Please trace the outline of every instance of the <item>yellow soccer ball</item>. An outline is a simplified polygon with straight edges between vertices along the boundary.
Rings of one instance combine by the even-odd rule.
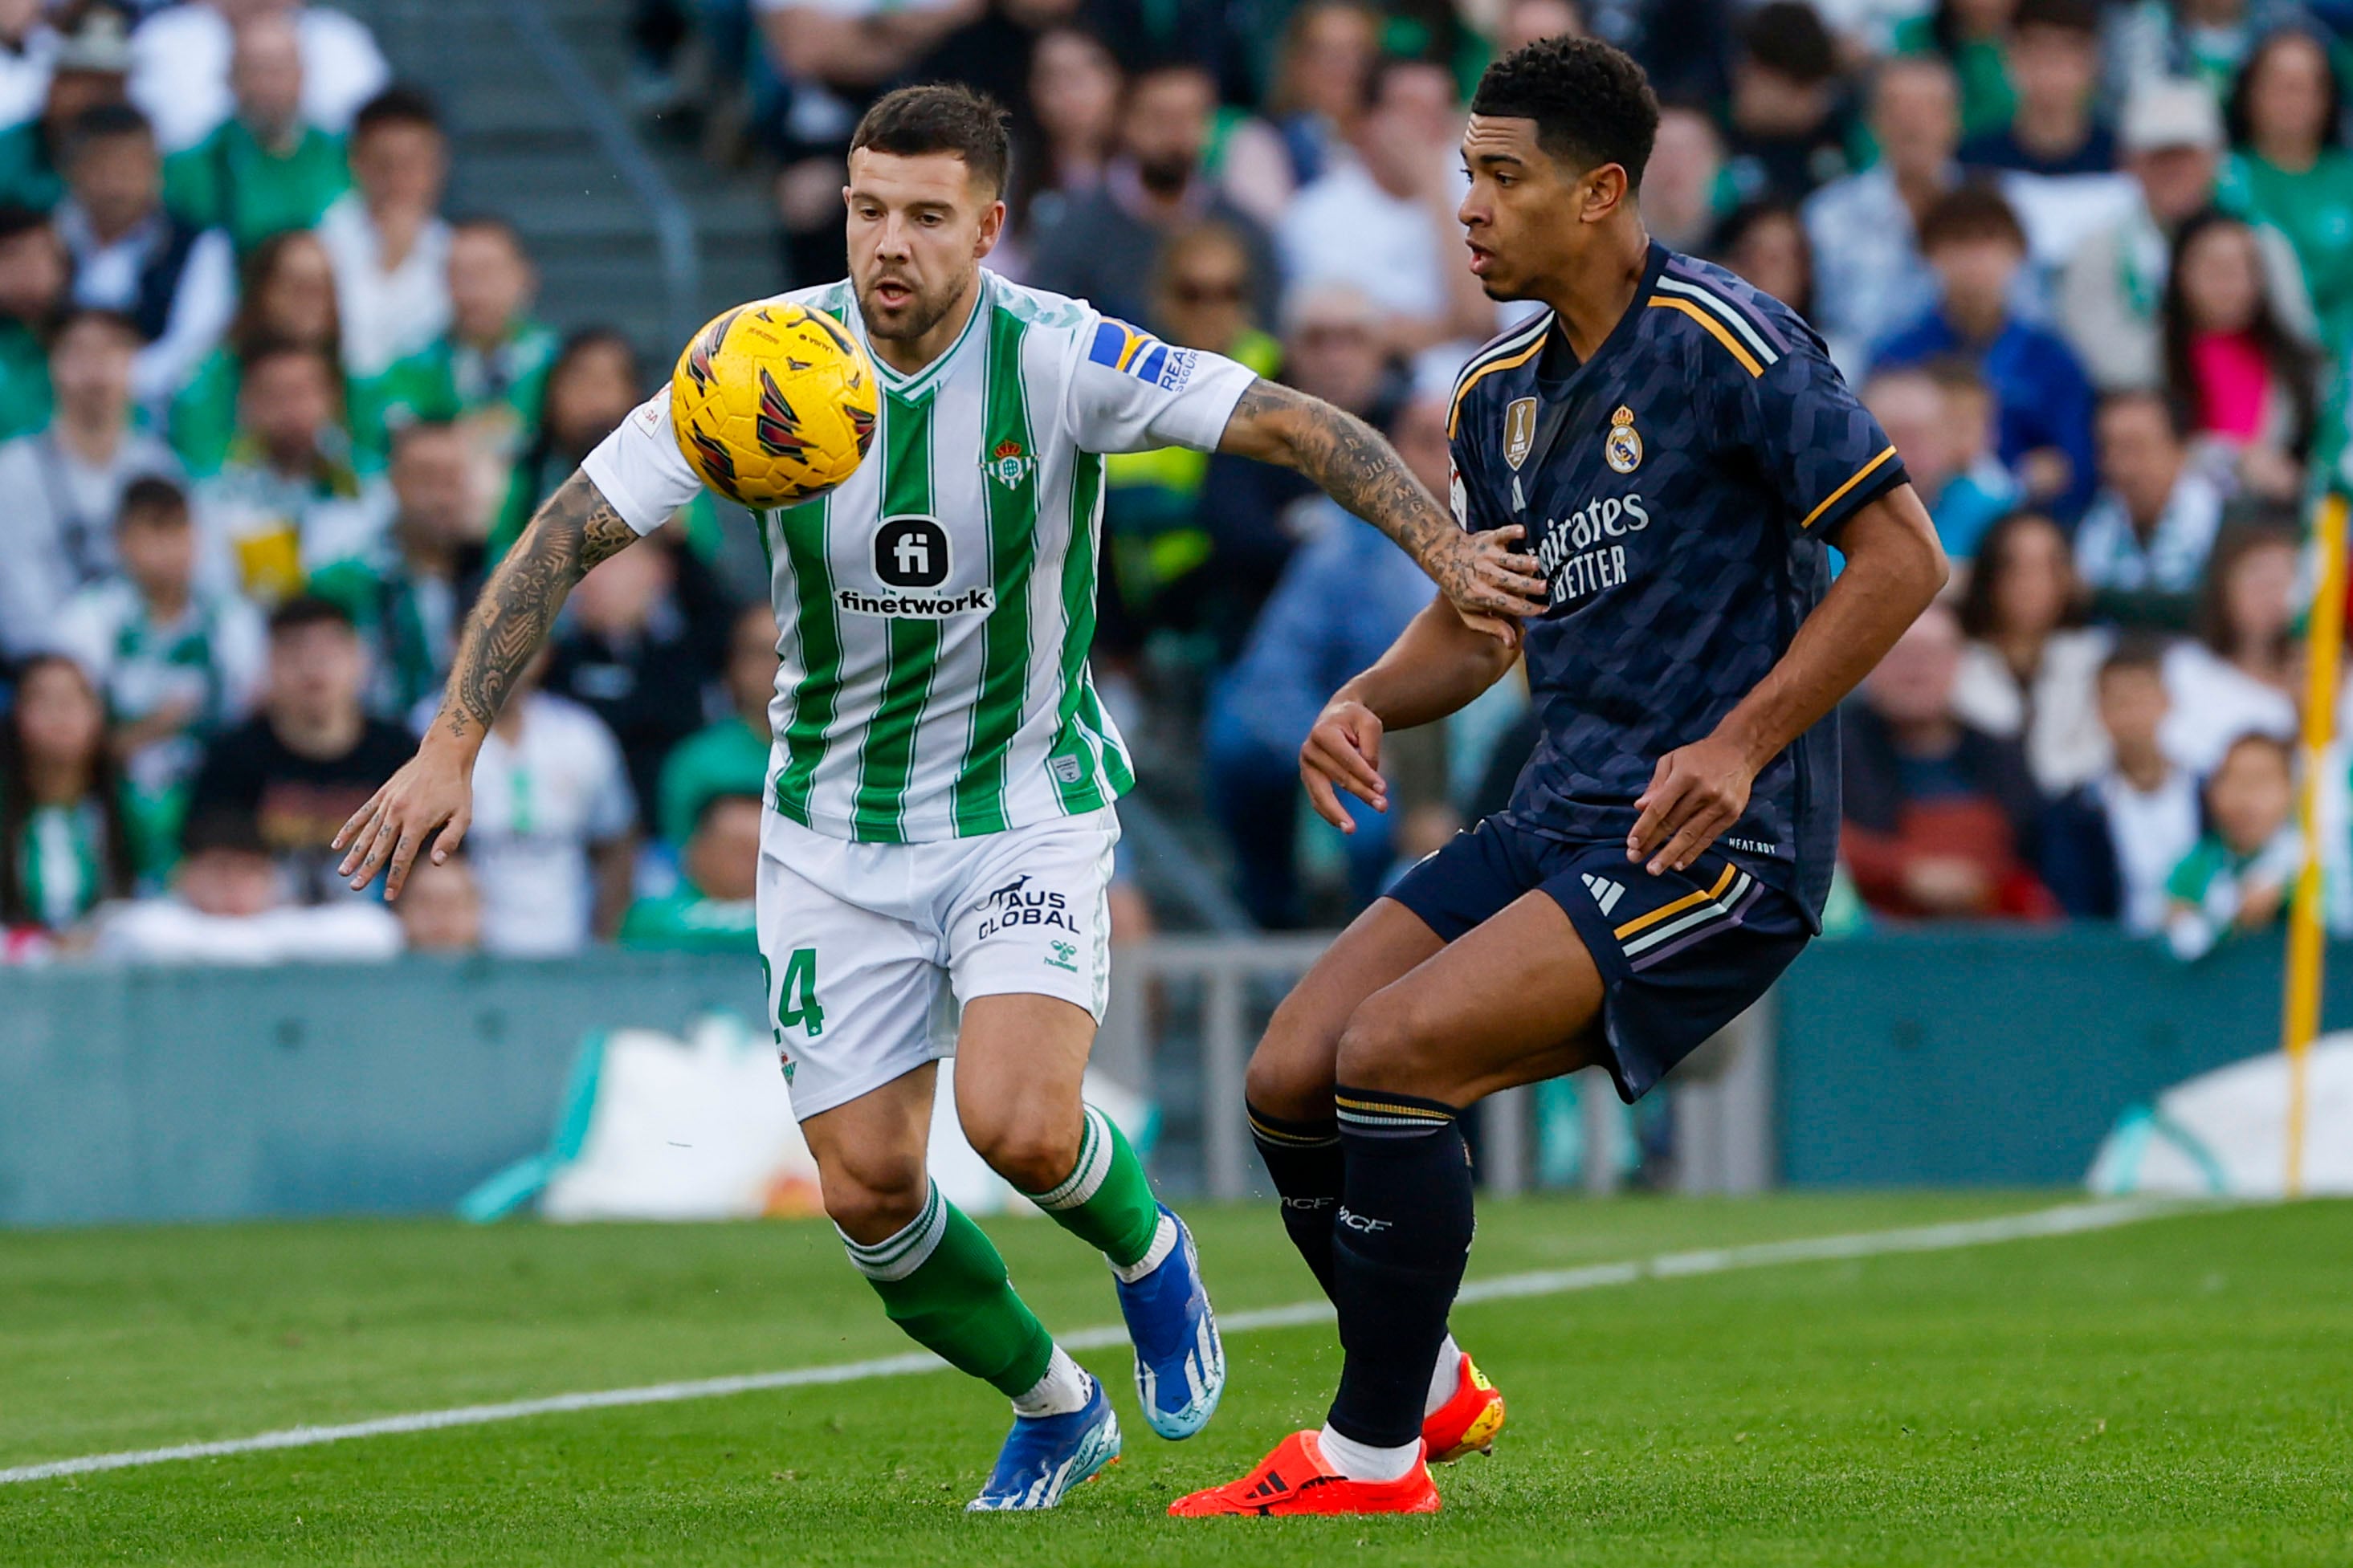
[[[847,329],[824,313],[794,303],[740,306],[717,317],[696,334],[680,358],[671,381],[671,408],[677,442],[691,468],[712,489],[749,509],[793,506],[827,493],[850,479],[871,444],[878,418],[878,380],[868,357]]]

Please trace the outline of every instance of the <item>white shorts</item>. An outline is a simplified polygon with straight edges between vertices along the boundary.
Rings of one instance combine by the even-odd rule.
[[[821,835],[770,810],[763,829],[756,896],[757,926],[768,1012],[796,1113],[802,1120],[857,1099],[927,1062],[954,1054],[956,1005],[987,994],[1037,994],[1070,1001],[1101,1020],[1108,995],[1108,892],[1120,828],[1113,808],[980,837],[917,844],[859,844]]]

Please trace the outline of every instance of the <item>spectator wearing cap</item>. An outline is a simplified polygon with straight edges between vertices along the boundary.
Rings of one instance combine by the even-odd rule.
[[[1878,913],[1915,918],[2049,918],[2059,910],[2034,872],[2042,805],[2018,745],[1977,730],[1955,716],[1951,702],[1963,646],[1954,612],[1938,603],[1928,607],[1887,653],[1841,713],[1842,810],[1841,854],[1864,900]]]
[[[538,279],[519,234],[501,218],[474,216],[452,226],[447,278],[452,310],[449,329],[425,348],[397,362],[372,389],[385,422],[394,427],[416,418],[451,422],[462,426],[479,459],[503,473],[535,439],[548,374],[561,345],[556,334],[531,313]]]
[[[368,100],[353,120],[347,154],[356,188],[333,202],[317,226],[336,273],[345,370],[363,380],[380,375],[400,358],[424,349],[447,329],[452,313],[447,276],[452,231],[438,212],[448,176],[448,141],[431,100],[416,89],[394,86]]]
[[[142,407],[161,411],[217,342],[236,310],[236,255],[225,232],[199,228],[170,212],[162,202],[162,166],[151,128],[136,110],[124,105],[100,105],[78,117],[69,130],[64,155],[69,194],[55,218],[71,265],[70,296],[79,306],[117,311],[133,321],[144,342],[133,372],[133,393]]]
[[[2213,479],[2191,463],[2176,407],[2159,389],[2113,392],[2101,399],[2096,420],[2098,493],[2075,531],[2076,567],[2099,618],[2125,625],[2183,630],[2221,522],[2224,497]]]
[[[165,204],[195,227],[225,229],[241,255],[278,232],[311,228],[352,184],[342,138],[302,118],[302,62],[296,26],[283,15],[262,15],[237,28],[232,70],[235,112],[196,144],[164,160]]]
[[[1917,365],[1953,356],[1975,366],[1996,401],[1997,455],[2019,475],[2029,499],[2050,505],[2063,521],[2076,517],[2089,499],[2093,485],[2092,389],[2072,351],[2055,333],[2021,317],[2014,307],[2017,279],[2028,255],[2027,237],[2013,210],[1997,191],[1969,183],[1942,197],[1922,219],[1922,250],[1939,279],[1939,302],[1915,321],[1882,342],[1873,362],[1879,365]]]
[[[1688,104],[1662,104],[1651,154],[1645,168],[1640,194],[1641,215],[1653,236],[1671,248],[1697,253],[1706,243],[1723,213],[1729,195],[1724,171],[1724,150],[1720,132],[1703,109]]]
[[[191,0],[155,10],[132,34],[130,98],[150,116],[167,152],[195,146],[237,110],[232,80],[237,34],[246,26],[263,20],[290,24],[295,33],[301,58],[301,119],[339,136],[352,125],[357,110],[388,85],[391,71],[367,26],[343,12],[294,0]]]
[[[145,806],[167,814],[211,738],[246,719],[259,692],[266,637],[260,616],[244,598],[196,579],[197,549],[186,494],[169,479],[147,478],[133,481],[124,492],[115,532],[120,572],[79,589],[59,610],[51,635],[52,645],[74,658],[103,695],[112,721],[111,746],[125,763],[130,783]]]
[[[259,966],[298,962],[380,961],[397,955],[403,944],[402,922],[380,903],[354,900],[324,909],[289,902],[289,879],[282,861],[252,816],[221,810],[191,820],[184,835],[171,893],[117,907],[100,920],[95,950],[99,956],[133,963]]]
[[[441,691],[463,624],[482,581],[484,510],[479,472],[463,431],[445,421],[418,421],[403,426],[394,437],[388,480],[394,509],[387,532],[389,547],[329,563],[311,573],[307,591],[343,605],[371,648],[371,708],[380,715],[401,719]]]
[[[1742,201],[1770,197],[1794,203],[1847,173],[1852,114],[1844,98],[1837,45],[1815,11],[1800,0],[1770,0],[1748,12],[1736,25],[1728,113],[1727,165],[1734,189]]]
[[[0,206],[0,442],[37,430],[47,425],[53,405],[45,339],[66,294],[67,272],[64,251],[47,216],[22,206]]]
[[[1261,226],[1216,188],[1201,172],[1217,104],[1215,79],[1200,65],[1181,63],[1155,66],[1131,77],[1122,111],[1120,149],[1098,190],[1072,203],[1058,223],[1033,237],[1029,273],[1037,287],[1089,300],[1109,315],[1142,321],[1149,309],[1148,286],[1158,270],[1160,251],[1170,234],[1204,220],[1219,221],[1242,236],[1251,255],[1252,310],[1261,320],[1272,320],[1280,274],[1272,244]]]
[[[1882,156],[1872,167],[1826,185],[1807,199],[1802,212],[1817,260],[1817,304],[1812,324],[1831,341],[1869,345],[1921,315],[1936,299],[1936,277],[1921,252],[1917,237],[1920,218],[1960,180],[1955,152],[1960,138],[1957,90],[1951,68],[1931,55],[1886,60],[1873,79],[1868,119]]]
[[[356,630],[342,607],[323,599],[303,596],[287,600],[271,614],[262,695],[259,710],[248,721],[216,737],[207,747],[189,791],[187,820],[196,824],[226,815],[252,821],[288,879],[289,895],[298,903],[321,903],[353,896],[336,875],[332,839],[345,821],[407,760],[415,742],[406,728],[369,717],[363,705],[367,655]]]
[[[717,792],[700,796],[682,850],[680,883],[670,895],[639,899],[630,906],[617,933],[620,945],[641,950],[757,952],[755,894],[764,802],[758,792]]]
[[[2252,52],[2228,99],[2227,122],[2232,146],[2219,203],[2287,237],[2328,343],[2341,348],[2353,323],[2353,157],[2344,149],[2344,94],[2327,43],[2302,27],[2286,27],[2269,36]],[[2275,292],[2283,280],[2276,266],[2269,267]]]
[[[2159,312],[2168,284],[2172,240],[2184,224],[2213,205],[2223,145],[2223,123],[2210,92],[2195,82],[2173,80],[2145,83],[2126,103],[2119,139],[2136,197],[2123,216],[2087,235],[2058,276],[2056,321],[2096,387],[2103,392],[2161,384],[2165,377]],[[2295,250],[2281,232],[2263,226],[2257,236],[2268,291],[2284,324],[2300,337],[2311,337],[2313,318]]]
[[[5,526],[0,526],[0,655],[19,656],[44,646],[56,611],[78,588],[111,574],[117,563],[112,533],[122,494],[132,480],[145,475],[175,475],[178,466],[166,447],[133,426],[130,380],[141,340],[127,320],[101,311],[70,309],[51,335],[47,364],[57,401],[51,420],[40,431],[0,445],[0,498],[5,498]]]
[[[45,0],[0,0],[0,130],[9,129],[33,120],[40,113],[53,64],[61,40],[44,17]]]
[[[197,483],[195,497],[208,573],[266,605],[299,592],[308,574],[332,563],[372,552],[382,541],[390,506],[380,476],[360,471],[341,416],[343,382],[338,369],[322,350],[290,342],[264,342],[246,353],[239,395],[239,434],[219,471]]]
[[[131,55],[119,14],[102,5],[88,9],[56,49],[37,117],[0,132],[0,201],[48,212],[63,200],[66,193],[61,156],[69,126],[86,111],[100,105],[123,103]]]
[[[2105,174],[2116,166],[2114,135],[2094,116],[2094,99],[2100,73],[2099,11],[2095,0],[2021,0],[2012,16],[2010,66],[2019,101],[2008,125],[1970,137],[1960,148],[1960,160],[1969,167],[2051,176]]]
[[[1365,106],[1354,127],[1355,158],[1336,163],[1295,197],[1275,235],[1287,282],[1293,288],[1332,280],[1354,284],[1374,300],[1385,315],[1385,339],[1390,353],[1409,356],[1444,342],[1482,341],[1495,331],[1497,310],[1461,258],[1461,226],[1454,216],[1464,188],[1455,151],[1461,121],[1451,73],[1435,62],[1386,58],[1367,77]]]

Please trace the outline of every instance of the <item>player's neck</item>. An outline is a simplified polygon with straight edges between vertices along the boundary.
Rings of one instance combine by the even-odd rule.
[[[1622,224],[1609,241],[1596,247],[1577,261],[1543,301],[1552,308],[1569,347],[1580,363],[1590,359],[1609,338],[1635,300],[1649,259],[1649,235],[1638,221]]]
[[[932,328],[917,339],[892,340],[872,337],[870,330],[870,339],[876,356],[901,376],[913,376],[922,373],[956,343],[977,306],[980,293],[980,274],[976,268],[963,296]]]

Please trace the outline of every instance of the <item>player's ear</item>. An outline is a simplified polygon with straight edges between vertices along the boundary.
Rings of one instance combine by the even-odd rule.
[[[1579,205],[1579,220],[1588,223],[1599,223],[1618,211],[1626,202],[1631,189],[1624,166],[1615,163],[1604,163],[1589,172],[1584,180]]]
[[[1007,212],[1006,203],[999,197],[981,215],[976,248],[976,259],[985,259],[993,251],[1002,236]]]

